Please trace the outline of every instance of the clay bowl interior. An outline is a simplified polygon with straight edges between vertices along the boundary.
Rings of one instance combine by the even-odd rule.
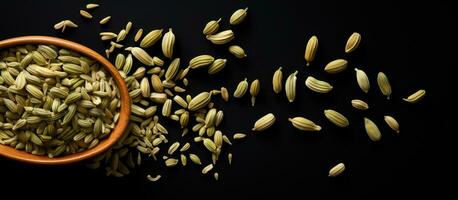
[[[131,104],[127,87],[121,76],[113,65],[109,61],[99,54],[89,48],[77,43],[55,37],[41,36],[23,36],[0,41],[0,50],[22,45],[31,44],[44,44],[53,45],[71,50],[72,50],[95,60],[110,73],[110,75],[114,78],[119,90],[121,100],[120,115],[119,120],[112,131],[107,138],[101,140],[99,144],[93,148],[77,153],[69,155],[52,158],[45,156],[34,155],[21,150],[17,150],[9,146],[3,145],[0,144],[0,155],[15,160],[32,164],[53,165],[68,164],[73,163],[87,159],[103,152],[107,150],[121,138],[127,128],[130,114],[130,106]]]

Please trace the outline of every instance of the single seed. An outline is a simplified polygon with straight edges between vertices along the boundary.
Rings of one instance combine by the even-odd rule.
[[[390,98],[392,92],[390,83],[387,77],[383,72],[379,72],[377,76],[377,81],[379,88],[383,95],[387,96],[387,99],[391,99]]]
[[[208,150],[213,153],[216,153],[216,148],[217,148],[214,142],[211,140],[207,138],[204,138],[203,141],[203,143],[207,150]]]
[[[228,43],[234,39],[235,38],[234,34],[232,30],[227,30],[220,32],[213,35],[208,35],[206,36],[207,40],[211,41],[214,44],[220,45]]]
[[[142,36],[143,34],[143,29],[142,28],[138,29],[138,30],[134,37],[134,42],[138,42]]]
[[[244,9],[239,9],[234,12],[231,16],[230,19],[230,23],[231,25],[235,25],[239,24],[246,18],[247,14],[248,7]]]
[[[246,53],[245,53],[244,49],[237,45],[232,45],[228,48],[230,53],[234,55],[234,56],[238,58],[242,58],[247,57]]]
[[[178,149],[180,145],[180,143],[178,142],[173,143],[171,146],[170,146],[168,150],[168,154],[171,155],[177,150],[178,150]]]
[[[328,83],[324,81],[319,80],[311,76],[310,76],[306,79],[305,84],[309,89],[318,93],[326,93],[330,92],[333,88],[333,86]]]
[[[295,73],[290,74],[290,75],[287,79],[285,85],[285,90],[287,98],[288,98],[289,102],[293,102],[295,100],[296,94],[296,79],[297,81],[296,73],[297,75],[298,71],[293,72]]]
[[[215,74],[219,72],[223,69],[224,69],[225,66],[227,61],[226,59],[216,59],[208,68],[208,74]]]
[[[368,93],[368,92],[370,88],[370,84],[369,79],[364,71],[360,70],[356,68],[355,67],[357,82],[359,86],[363,92]]]
[[[345,70],[347,67],[348,62],[344,59],[338,59],[330,62],[326,65],[324,70],[328,73],[333,74],[335,74]]]
[[[319,131],[321,130],[321,126],[317,125],[313,122],[310,120],[303,117],[293,117],[295,118],[290,118],[288,119],[292,124],[294,127],[300,130],[305,131]]]
[[[230,153],[228,155],[228,162],[231,166],[232,163],[233,155],[234,154]]]
[[[169,30],[166,34],[165,32],[162,42],[162,51],[165,57],[166,57],[170,59],[172,58],[174,50],[175,38],[174,32],[173,34],[171,27]]]
[[[345,52],[348,53],[352,52],[357,49],[357,48],[359,45],[361,40],[361,36],[358,32],[354,32],[348,39],[345,48]]]
[[[235,91],[234,92],[233,96],[236,98],[242,98],[244,96],[248,89],[248,84],[247,79],[246,77],[243,81],[239,82]]]
[[[206,174],[212,170],[213,168],[213,164],[211,164],[207,165],[207,166],[203,168],[202,173],[202,174]]]
[[[166,166],[169,167],[173,167],[177,165],[178,164],[178,160],[173,158],[168,158],[165,162]]]
[[[189,61],[189,68],[193,69],[197,69],[206,66],[211,65],[214,61],[214,57],[210,55],[200,55],[195,57]]]
[[[409,103],[415,103],[424,98],[424,97],[426,93],[426,91],[422,89],[420,90],[419,90],[406,98],[403,98],[403,100]]]
[[[201,165],[202,164],[200,159],[197,155],[193,154],[189,154],[189,157],[194,164]]]
[[[150,176],[152,175],[147,175],[147,179],[150,181],[154,182],[158,181],[161,177],[161,175],[157,175],[154,177]]]
[[[137,47],[133,47],[131,50],[133,56],[139,60],[142,63],[148,66],[154,66],[153,58],[144,50],[141,48]]]
[[[86,18],[91,19],[94,17],[88,12],[84,10],[80,10],[80,15]]]
[[[166,117],[170,116],[172,107],[172,101],[171,99],[167,99],[164,104],[162,110],[162,115]]]
[[[358,99],[355,99],[351,101],[352,106],[357,109],[361,110],[365,110],[369,109],[369,107],[367,103],[363,101]]]
[[[344,163],[340,163],[330,169],[328,176],[330,177],[334,177],[338,176],[344,172],[345,171],[345,167]]]
[[[367,134],[372,141],[379,141],[381,139],[381,135],[380,131],[375,123],[371,120],[367,118],[364,118],[365,129]]]
[[[211,98],[211,94],[208,92],[203,92],[192,98],[192,99],[188,104],[188,109],[191,111],[195,111],[200,109],[206,106],[210,102]]]
[[[221,87],[220,92],[221,90],[221,96],[224,101],[228,102],[229,100],[229,94],[228,90],[224,87]]]
[[[87,4],[86,7],[86,9],[93,9],[99,7],[99,4],[89,3],[91,4]]]
[[[147,34],[144,37],[141,41],[140,43],[140,47],[145,48],[147,48],[153,46],[162,36],[163,29],[157,29],[151,31]],[[143,31],[141,28],[137,33],[137,35],[139,34],[140,30],[141,30],[140,36],[138,36],[137,42],[140,37],[143,32]]]
[[[108,23],[110,21],[111,17],[112,16],[108,16],[104,17],[101,21],[100,19],[99,24],[103,25]]]
[[[281,70],[282,70],[282,67],[279,67],[275,72],[273,76],[272,81],[273,89],[276,94],[279,94],[281,92],[282,88],[283,74]]]
[[[165,76],[166,81],[171,80],[175,77],[179,70],[180,60],[179,58],[175,58],[170,64],[166,71]]]
[[[221,18],[217,19],[219,20],[213,20],[207,23],[204,28],[203,30],[203,34],[206,35],[211,35],[217,32],[219,28],[219,23],[221,20]]]
[[[117,35],[116,43],[117,42],[119,42],[124,40],[127,34],[127,31],[124,29],[122,29]],[[123,46],[119,47],[119,48],[123,48],[121,47]]]
[[[127,23],[125,29],[126,30],[126,34],[128,34],[130,31],[132,27],[133,23],[130,21],[128,22]]]
[[[391,116],[386,115],[385,117],[384,115],[384,119],[388,126],[397,133],[401,132],[400,131],[399,128],[399,124],[396,119]]]
[[[184,152],[188,150],[190,147],[190,143],[185,143],[187,144],[184,144],[180,150],[180,152]]]
[[[306,61],[306,66],[309,66],[312,61],[314,60],[318,47],[318,39],[314,34],[308,41],[306,47],[304,56]]]
[[[246,134],[241,133],[237,133],[233,135],[234,140],[242,139],[246,137]]]
[[[263,131],[267,129],[273,125],[276,120],[274,114],[270,113],[262,117],[256,121],[253,128],[252,127],[252,131]]]
[[[347,127],[349,126],[349,122],[347,118],[345,116],[334,110],[328,109],[329,110],[324,110],[325,117],[334,124],[339,127]]]
[[[255,104],[256,98],[259,93],[260,89],[260,81],[257,79],[255,80],[251,83],[250,89],[250,93],[252,97],[251,98],[252,106],[256,105]]]

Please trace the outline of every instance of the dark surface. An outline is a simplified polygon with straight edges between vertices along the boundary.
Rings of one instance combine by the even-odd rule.
[[[413,198],[427,195],[442,196],[447,190],[441,186],[445,177],[441,174],[456,171],[442,159],[451,147],[444,144],[452,133],[445,128],[449,121],[442,113],[449,109],[451,75],[452,59],[456,57],[456,9],[444,1],[400,5],[395,1],[370,2],[278,1],[140,1],[132,0],[101,2],[101,7],[92,11],[96,20],[81,19],[78,12],[85,5],[83,1],[4,1],[1,6],[0,39],[26,35],[48,35],[66,38],[86,45],[102,53],[105,47],[98,37],[100,31],[119,31],[129,19],[134,22],[133,31],[128,38],[130,42],[139,26],[147,30],[172,27],[177,37],[176,54],[186,63],[194,56],[206,53],[230,59],[224,72],[209,78],[204,70],[191,73],[189,90],[193,95],[200,91],[226,86],[232,92],[239,81],[246,77],[250,80],[260,79],[262,88],[255,107],[250,106],[248,97],[226,103],[216,99],[216,106],[226,111],[222,130],[229,133],[240,131],[250,133],[245,141],[236,143],[230,150],[234,155],[233,165],[221,164],[217,167],[221,180],[215,183],[212,176],[201,176],[199,167],[191,166],[162,172],[164,179],[156,183],[145,181],[146,173],[157,174],[155,163],[147,163],[127,177],[119,179],[104,176],[104,172],[90,170],[82,165],[55,167],[31,166],[0,158],[0,180],[1,200],[7,197],[60,199],[69,197],[78,198],[172,199],[196,197],[205,199],[250,197],[263,198],[279,195],[287,196],[298,195],[300,199],[326,199]],[[230,28],[228,20],[233,10],[249,6],[248,18],[240,26],[232,27],[237,36],[233,43],[244,47],[249,57],[239,61],[228,53],[225,46],[215,47],[202,36],[201,31],[206,21],[222,17],[222,29]],[[298,95],[295,103],[288,103],[284,94],[274,95],[271,88],[271,76],[278,66],[283,66],[285,77],[298,69]],[[330,81],[335,87],[331,94],[317,95],[306,89],[304,82],[308,74]],[[323,126],[322,133],[300,132],[290,126],[287,117],[304,116]],[[349,118],[351,126],[345,129],[338,129],[325,119],[322,113],[327,107],[339,110]],[[268,131],[254,135],[249,131],[257,118],[270,112],[277,115],[277,123]],[[303,57],[306,40],[315,33],[320,43],[316,61],[307,69]],[[376,75],[380,70],[387,74],[393,86],[392,100],[386,100],[377,89]],[[383,137],[379,143],[370,142],[363,127],[363,116],[373,119],[382,131]],[[350,64],[349,69],[337,75],[325,74],[322,69],[327,62],[337,58],[347,58]],[[367,72],[372,83],[368,96],[357,87],[353,68],[361,68]],[[356,52],[346,55],[343,51],[347,37],[354,31],[362,33],[362,44]],[[65,18],[73,20],[81,27],[62,34],[52,29],[53,24]],[[427,98],[415,105],[408,105],[400,99],[422,88],[427,90]],[[384,124],[383,117],[386,113],[395,116],[401,124],[401,134],[397,135]],[[347,171],[340,178],[327,178],[328,169],[339,162],[347,163]],[[350,101],[354,98],[366,99],[372,107],[366,113],[351,108]],[[109,24],[101,29],[97,21],[108,14],[114,16]],[[151,52],[162,57],[157,43]]]

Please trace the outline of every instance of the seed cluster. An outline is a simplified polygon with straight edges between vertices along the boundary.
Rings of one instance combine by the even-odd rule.
[[[208,91],[202,91],[194,96],[185,93],[190,83],[186,77],[190,71],[206,68],[209,75],[215,74],[225,69],[229,61],[225,58],[216,58],[212,55],[202,54],[190,59],[186,67],[180,67],[183,63],[174,52],[176,35],[170,27],[165,34],[162,28],[149,31],[143,37],[144,28],[138,28],[134,38],[136,45],[125,48],[123,44],[133,26],[131,22],[118,32],[100,32],[101,41],[110,41],[110,47],[104,51],[108,59],[115,51],[125,49],[128,53],[121,52],[116,55],[115,64],[129,88],[129,94],[133,101],[131,120],[129,130],[119,142],[111,150],[95,158],[89,166],[95,168],[108,164],[105,168],[107,174],[119,177],[129,174],[129,170],[141,164],[143,158],[147,156],[157,161],[162,160],[164,165],[168,167],[186,166],[191,163],[202,167],[202,174],[213,172],[213,177],[218,181],[221,177],[218,168],[223,152],[229,164],[233,162],[233,156],[228,147],[232,145],[231,138],[237,141],[248,136],[244,133],[237,133],[230,135],[222,131],[221,126],[224,116],[223,111],[217,108],[213,102],[218,95],[226,102],[230,100],[229,90],[225,87]],[[246,59],[247,51],[240,46],[232,43],[236,38],[233,29],[220,30],[224,18],[215,18],[205,24],[202,33],[209,42],[216,45],[228,45],[227,49],[235,58]],[[289,72],[283,81],[283,67],[279,67],[275,72],[272,79],[272,89],[278,95],[284,90],[289,103],[294,103],[298,92],[296,88],[297,80],[302,77],[297,71]],[[254,106],[261,89],[261,81],[257,79],[249,80],[245,78],[239,82],[232,92],[234,99],[243,98],[248,91],[251,96],[251,105]],[[305,86],[315,93],[330,93],[335,88],[325,80],[319,80],[309,75],[305,81]],[[311,120],[301,116],[288,118],[292,126],[300,130],[318,132],[323,128]],[[307,66],[313,67],[318,50],[318,36],[311,36],[307,42],[304,55]],[[344,114],[332,109],[328,109],[323,112],[325,118],[338,127],[344,128],[350,126],[350,121]],[[329,75],[337,74],[347,69],[350,63],[344,57],[330,61],[323,69]],[[277,120],[274,113],[268,113],[255,122],[252,129],[253,132],[261,132],[274,125]],[[175,121],[182,130],[180,141],[169,142],[168,137],[169,131],[161,123],[165,120]],[[369,75],[360,66],[356,71],[356,83],[365,94],[370,91]],[[381,133],[374,121],[364,117],[364,127],[370,140],[377,141],[381,139]],[[392,89],[387,77],[383,72],[379,72],[377,78],[379,89],[384,96],[391,98]],[[346,54],[357,51],[361,43],[361,34],[355,32],[348,39],[344,49]],[[237,26],[247,18],[248,8],[236,10],[229,19],[230,26]],[[416,103],[425,96],[425,90],[420,90],[404,99],[410,103]],[[384,119],[388,126],[399,133],[399,123],[390,115],[386,115]],[[350,103],[355,109],[368,110],[369,106],[364,100],[354,99]],[[345,165],[341,163],[330,169],[329,177],[339,176],[345,169]],[[147,52],[161,40],[162,56],[152,56]],[[135,64],[134,59],[146,67],[138,67],[134,73],[130,71]],[[152,176],[148,174],[147,179],[151,181],[158,181],[161,175]],[[195,148],[205,149],[206,154],[198,155],[194,152]],[[61,22],[54,26],[62,30],[65,23]],[[109,23],[106,16],[99,24]],[[82,12],[83,17],[89,18],[89,12]],[[192,141],[184,141],[192,133]],[[206,159],[200,159],[206,156],[211,157],[211,162]],[[166,154],[160,152],[165,148]]]

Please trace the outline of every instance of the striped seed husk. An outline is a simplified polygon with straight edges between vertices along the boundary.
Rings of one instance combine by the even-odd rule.
[[[289,101],[289,102],[293,102],[295,100],[296,94],[296,83],[297,79],[296,74],[297,76],[298,71],[293,72],[295,73],[290,74],[285,83],[285,92],[287,97]]]
[[[306,66],[309,66],[312,61],[314,60],[318,47],[318,38],[314,35],[308,40],[305,51],[304,57],[306,61]]]
[[[320,131],[322,127],[316,124],[312,121],[303,117],[293,117],[295,118],[290,118],[288,119],[292,124],[294,127],[300,130],[305,131]]]
[[[361,40],[361,36],[358,32],[354,32],[348,39],[345,48],[345,52],[348,53],[352,52],[357,49],[359,45]]]
[[[275,123],[276,119],[273,113],[270,113],[266,115],[257,120],[254,125],[252,129],[252,131],[256,131],[260,132],[265,130],[272,126]]]
[[[230,24],[233,25],[237,25],[239,24],[246,18],[247,14],[248,7],[244,9],[239,9],[237,10],[231,15],[230,20]]]

